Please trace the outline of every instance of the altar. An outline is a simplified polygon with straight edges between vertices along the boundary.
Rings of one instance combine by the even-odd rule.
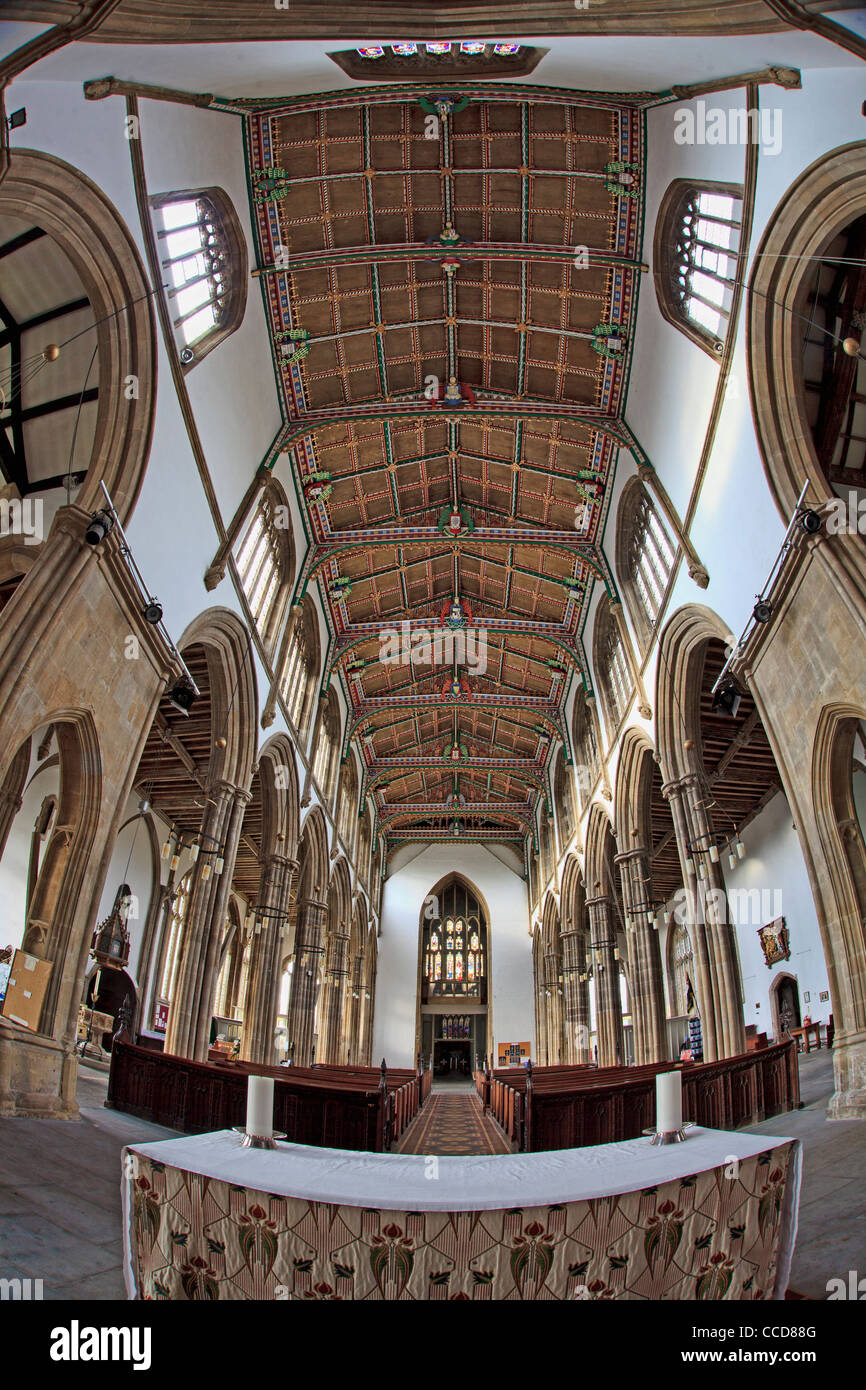
[[[272,1152],[242,1148],[239,1135],[226,1131],[132,1146],[123,1151],[124,1273],[129,1298],[197,1300],[607,1300],[616,1299],[747,1300],[784,1298],[795,1240],[801,1172],[800,1141],[694,1127],[684,1143],[655,1148],[647,1138],[585,1148],[509,1155],[458,1157],[363,1153],[279,1143]]]

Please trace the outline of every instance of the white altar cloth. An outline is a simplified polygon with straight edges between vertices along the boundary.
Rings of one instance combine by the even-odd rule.
[[[135,1297],[131,1245],[131,1151],[164,1165],[244,1188],[280,1196],[383,1211],[448,1212],[507,1210],[569,1203],[643,1190],[753,1157],[792,1142],[791,1170],[781,1210],[775,1297],[785,1297],[796,1234],[802,1162],[801,1142],[779,1137],[693,1127],[684,1143],[655,1148],[648,1137],[612,1144],[526,1154],[435,1157],[336,1150],[279,1142],[275,1150],[242,1149],[240,1136],[230,1130],[131,1146],[123,1152],[124,1273],[130,1297]]]
[[[242,1149],[240,1135],[225,1131],[131,1146],[138,1153],[173,1167],[268,1193],[342,1205],[418,1211],[477,1211],[585,1200],[649,1187],[771,1150],[791,1140],[694,1127],[683,1144],[655,1147],[649,1137],[598,1146],[509,1155],[439,1156],[434,1161],[422,1155],[381,1154],[279,1143],[275,1150]]]

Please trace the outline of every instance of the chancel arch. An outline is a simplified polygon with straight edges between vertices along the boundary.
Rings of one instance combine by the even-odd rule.
[[[471,1071],[477,1057],[485,1057],[493,1044],[489,1036],[490,994],[490,918],[484,899],[474,885],[461,874],[454,873],[434,884],[426,896],[420,915],[419,946],[417,1048],[440,1071]]]

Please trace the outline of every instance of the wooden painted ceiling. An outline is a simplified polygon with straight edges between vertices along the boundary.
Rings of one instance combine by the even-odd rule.
[[[580,633],[591,586],[607,574],[600,547],[621,427],[641,245],[642,116],[624,99],[511,84],[464,83],[443,92],[404,84],[281,101],[247,118],[248,159],[261,275],[285,420],[283,448],[290,457],[309,539],[295,597],[318,582],[328,614],[330,679],[343,681],[351,712],[348,735],[360,752],[381,827],[391,840],[453,837],[456,793],[461,838],[525,840],[539,797],[548,795],[550,751],[567,735],[563,712],[570,685],[586,669]],[[381,662],[386,631],[445,633],[441,610],[456,594],[465,606],[470,630],[486,643],[486,670],[458,669],[465,682],[456,699],[447,689],[452,667]],[[586,534],[575,525],[576,509],[586,495],[592,501]],[[449,535],[446,516],[462,507],[463,532]],[[461,760],[446,757],[456,741]]]

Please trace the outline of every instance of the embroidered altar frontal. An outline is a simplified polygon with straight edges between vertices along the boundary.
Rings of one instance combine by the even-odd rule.
[[[605,1299],[761,1300],[784,1295],[775,1285],[787,1185],[793,1180],[795,1143],[785,1142],[756,1155],[644,1189],[567,1203],[477,1211],[390,1211],[271,1194],[167,1165],[132,1150],[128,1152],[131,1236],[131,1281],[137,1296],[147,1300],[592,1300]]]

